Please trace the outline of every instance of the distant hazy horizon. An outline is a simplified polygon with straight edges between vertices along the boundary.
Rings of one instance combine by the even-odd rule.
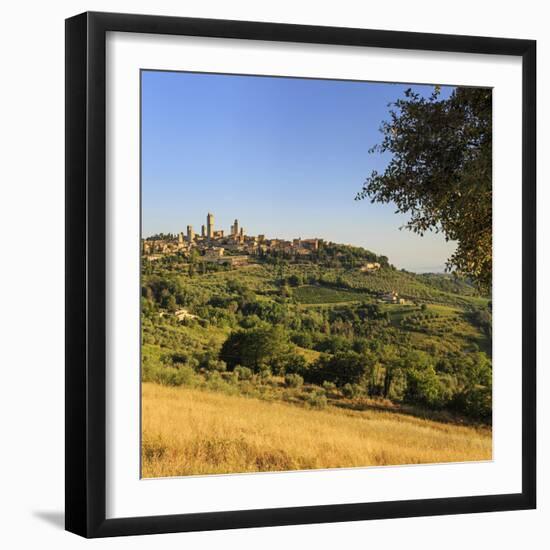
[[[159,233],[180,233],[190,224],[198,234],[208,211],[214,214],[216,228],[227,232],[236,217],[249,235],[265,234],[269,238],[320,238],[329,241],[363,247],[388,258],[396,267],[418,272],[443,272],[445,262],[455,249],[455,243],[446,242],[442,234],[428,233],[421,237],[401,227],[406,223],[408,215],[395,214],[395,205],[370,204],[369,200],[355,201],[354,197],[372,170],[382,171],[390,157],[367,153],[370,147],[381,140],[380,123],[388,118],[388,103],[402,96],[409,85],[343,81],[142,71],[142,231],[144,237]],[[432,92],[432,86],[411,86],[424,95]],[[452,88],[443,88],[446,96]]]

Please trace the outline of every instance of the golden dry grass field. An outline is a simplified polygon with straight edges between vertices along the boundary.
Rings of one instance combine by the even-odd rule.
[[[279,402],[269,402],[251,398],[227,395],[182,387],[168,387],[145,382],[142,386],[142,477],[156,477],[271,471],[466,461],[490,460],[492,456],[492,441],[490,429],[454,425],[425,420],[393,412],[375,411],[353,411],[330,407],[324,410],[314,410]]]

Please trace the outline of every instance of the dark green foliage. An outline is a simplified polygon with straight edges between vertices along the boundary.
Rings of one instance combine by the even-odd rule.
[[[357,397],[361,394],[361,390],[360,385],[347,383],[342,388],[342,392],[343,396],[349,399],[351,399]]]
[[[303,282],[302,278],[298,275],[296,274],[292,274],[287,280],[288,284],[292,287],[296,287],[301,285]]]
[[[240,366],[242,365],[238,365],[236,366],[235,366],[233,371],[237,376],[239,380],[249,380],[251,379],[253,375],[253,371],[250,369],[246,367]]]
[[[489,338],[492,337],[492,313],[488,306],[487,308],[477,308],[473,310],[470,314],[470,318],[473,324],[481,328]]]
[[[425,98],[409,89],[405,93],[405,98],[396,101],[389,113],[390,120],[382,124],[381,130],[383,137],[381,144],[374,147],[373,151],[392,154],[392,159],[382,175],[375,171],[369,176],[357,198],[370,198],[372,202],[395,203],[398,211],[411,215],[407,227],[418,234],[431,230],[442,231],[448,239],[458,242],[457,250],[448,261],[448,265],[471,277],[483,288],[490,289],[492,275],[492,90],[480,88],[456,88],[448,99],[440,99],[440,91],[437,86],[432,96]]]
[[[161,232],[150,236],[145,239],[146,241],[157,240],[174,240],[177,236],[171,233],[166,233],[166,234]]]
[[[298,346],[305,348],[313,348],[314,343],[313,340],[313,335],[309,332],[299,331],[295,331],[291,336],[292,342]]]
[[[430,408],[441,408],[444,404],[444,396],[443,387],[433,367],[429,365],[408,369],[406,372],[407,385],[405,395],[405,401],[415,404],[420,404]]]
[[[288,374],[286,375],[285,376],[285,384],[287,387],[294,388],[298,388],[302,386],[304,381],[302,377],[300,375],[296,374]]]
[[[222,360],[214,359],[210,359],[210,358],[203,364],[203,368],[208,371],[213,372],[213,371],[222,372],[226,371],[227,367],[226,363]]]
[[[479,296],[471,285],[443,275],[420,276],[386,267],[375,272],[363,273],[356,267],[343,268],[342,257],[333,254],[340,247],[325,243],[314,260],[268,260],[248,269],[214,273],[201,271],[198,262],[193,278],[188,275],[189,260],[177,257],[144,263],[142,274],[142,380],[174,385],[194,385],[231,394],[237,393],[262,398],[283,391],[286,399],[320,409],[330,404],[338,406],[343,398],[355,400],[358,407],[365,398],[384,399],[432,410],[443,409],[491,423],[492,371],[490,357],[491,309],[487,298]],[[409,301],[406,305],[381,303],[380,295],[394,290]],[[362,260],[371,253],[344,247],[344,264]]]
[[[363,248],[329,242],[319,241],[319,248],[315,251],[311,251],[306,260],[295,256],[291,251],[285,252],[281,250],[273,250],[263,253],[261,257],[263,261],[272,265],[280,265],[285,261],[306,262],[313,264],[321,264],[328,267],[336,267],[353,268],[361,265],[366,262],[378,262],[384,267],[389,267],[388,257],[384,256],[380,256],[370,251]],[[311,285],[322,281],[319,277],[310,276],[307,280]],[[290,285],[293,286],[291,281],[287,280]]]
[[[333,355],[323,355],[305,372],[305,379],[309,382],[317,384],[321,384],[325,381],[333,382],[337,387],[342,387],[348,384],[356,384],[365,380],[369,373],[373,363],[372,358],[364,355],[349,351],[350,352],[338,352]]]
[[[280,375],[284,375],[285,373],[303,375],[303,374],[307,368],[307,363],[304,357],[292,351],[281,354],[273,358],[269,363],[274,374]]]
[[[282,326],[262,326],[248,330],[241,330],[233,332],[223,344],[219,355],[222,360],[225,361],[229,368],[233,368],[238,364],[248,367],[255,371],[259,371],[262,364],[272,365],[290,352],[290,342],[287,334]]]
[[[322,385],[323,389],[328,392],[336,390],[336,386],[333,382],[325,381],[324,381]]]
[[[274,324],[281,323],[284,319],[286,313],[284,306],[276,302],[258,301],[254,298],[249,301],[243,302],[240,307],[242,313],[246,316],[255,315],[260,319]]]
[[[474,386],[469,389],[455,395],[451,403],[451,407],[463,414],[479,419],[487,423],[491,423],[492,419],[492,391],[491,387],[481,386]]]
[[[348,350],[349,350],[350,346],[350,340],[342,336],[336,335],[323,337],[315,346],[315,350],[322,352],[334,354]]]

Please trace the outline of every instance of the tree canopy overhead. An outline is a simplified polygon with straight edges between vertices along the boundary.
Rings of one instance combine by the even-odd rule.
[[[381,123],[382,141],[369,152],[391,153],[392,157],[383,174],[373,170],[355,199],[371,198],[371,202],[394,202],[397,206],[397,212],[408,213],[410,218],[405,227],[421,235],[430,230],[443,233],[447,240],[458,241],[457,249],[447,262],[447,267],[470,277],[485,290],[490,289],[492,278],[492,93],[490,89],[474,88],[456,88],[448,98],[442,99],[438,86],[428,99],[408,88],[404,97],[391,104],[390,120]]]

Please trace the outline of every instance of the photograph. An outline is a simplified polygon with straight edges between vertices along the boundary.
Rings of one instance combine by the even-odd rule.
[[[492,461],[492,252],[493,248],[492,189],[492,89],[437,83],[403,83],[141,69],[140,77],[141,225],[140,247],[141,287],[141,431],[141,478],[153,478]]]
[[[1,400],[3,548],[88,550],[97,538],[106,550],[182,550],[332,550],[339,547],[375,546],[387,550],[540,549],[550,524],[550,475],[540,475],[550,460],[550,407],[544,393],[550,354],[548,346],[550,249],[540,235],[550,236],[550,165],[536,155],[550,148],[550,110],[540,95],[550,84],[550,34],[541,3],[533,0],[495,11],[494,5],[466,0],[450,12],[439,2],[264,2],[208,0],[185,2],[31,2],[4,5],[2,115],[0,223],[8,240],[2,277],[3,388]]]

